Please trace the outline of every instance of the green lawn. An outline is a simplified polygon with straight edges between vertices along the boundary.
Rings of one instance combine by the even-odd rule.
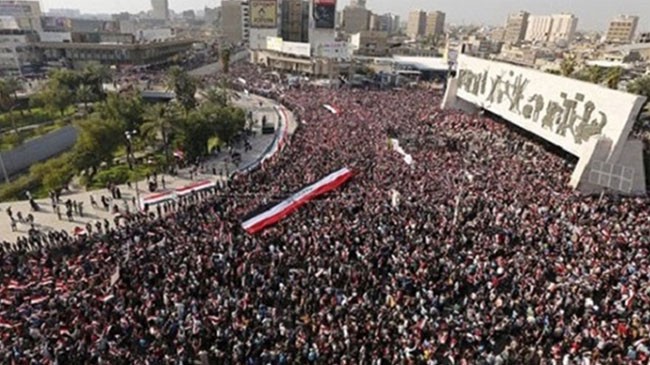
[[[75,106],[69,106],[64,112],[62,116],[61,113],[49,111],[43,108],[37,107],[22,111],[15,111],[8,113],[4,113],[0,114],[0,130],[8,132],[14,127],[12,120],[12,118],[16,128],[20,128],[28,125],[41,124],[67,118],[73,116],[76,112]]]

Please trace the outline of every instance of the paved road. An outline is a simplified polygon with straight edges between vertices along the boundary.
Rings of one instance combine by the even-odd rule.
[[[199,77],[216,73],[221,72],[222,66],[220,62],[209,64],[196,69],[192,70],[188,72],[191,76]],[[249,56],[249,50],[243,50],[231,56],[231,64],[247,59]]]
[[[10,219],[5,212],[9,206],[13,210],[14,218],[19,211],[25,216],[29,213],[33,214],[36,228],[44,232],[52,230],[64,230],[71,232],[77,227],[84,227],[88,223],[92,223],[106,219],[112,224],[113,214],[101,208],[91,208],[90,199],[91,194],[101,207],[100,196],[110,197],[110,193],[105,189],[90,191],[78,191],[62,196],[62,201],[71,200],[83,203],[83,217],[74,216],[72,222],[66,220],[64,206],[62,210],[63,220],[59,220],[48,198],[37,201],[42,210],[38,212],[31,212],[28,201],[0,203],[0,241],[14,242],[18,236],[26,236],[30,226],[25,224],[19,224],[16,232],[11,231]],[[201,172],[196,176],[190,176],[189,170],[180,171],[178,176],[165,175],[166,188],[170,189],[185,186],[197,181],[206,180],[218,181],[227,179],[227,175],[239,168],[229,162],[229,158],[225,152],[207,162],[205,171]],[[275,108],[277,104],[273,101],[252,95],[248,96],[242,95],[241,99],[237,100],[235,104],[253,112],[253,118],[259,121],[266,115],[268,121],[274,123],[277,129],[279,118]],[[252,150],[246,152],[240,150],[242,157],[239,167],[244,167],[259,159],[272,143],[275,135],[261,135],[261,125],[257,124],[253,127],[257,134],[250,141]],[[122,201],[113,201],[113,205],[117,205],[121,211],[137,209],[132,202],[132,198],[136,196],[135,185],[132,189],[123,184],[119,187],[122,193]],[[140,181],[138,185],[141,198],[152,193],[143,191],[147,188],[146,181]],[[289,120],[290,132],[295,131],[296,124],[289,113]],[[212,174],[212,167],[216,169],[217,175]],[[160,188],[156,193],[164,191]]]

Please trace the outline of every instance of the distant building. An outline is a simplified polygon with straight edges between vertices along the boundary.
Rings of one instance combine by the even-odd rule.
[[[350,6],[352,6],[364,8],[366,7],[366,0],[351,0],[350,2]]]
[[[492,41],[495,42],[503,42],[505,35],[505,28],[501,27],[498,27],[493,29],[489,32],[488,38]]]
[[[650,43],[650,32],[645,32],[647,33],[641,33],[639,36],[638,43]]]
[[[388,54],[388,33],[379,31],[363,31],[351,36],[350,43],[355,54],[366,56],[383,56]]]
[[[499,60],[507,62],[518,65],[529,67],[535,67],[538,55],[538,51],[531,49],[525,49],[517,47],[511,47],[507,48],[503,48],[500,53],[498,57]]]
[[[550,42],[558,43],[562,42],[569,43],[574,40],[578,22],[578,18],[572,14],[556,14],[552,16],[552,26],[551,31],[549,37]]]
[[[80,17],[82,12],[78,9],[56,8],[50,8],[47,13],[47,15],[51,16],[55,16],[73,18]]]
[[[578,19],[573,14],[557,14],[553,15],[533,15],[529,16],[525,40],[531,42],[540,42],[563,43],[567,44],[573,40],[577,26]]]
[[[281,4],[281,18],[280,33],[281,37],[284,41],[309,43],[309,20],[310,16],[309,9],[309,1],[305,0],[283,0]]]
[[[343,11],[343,29],[346,33],[351,34],[369,30],[370,28],[370,22],[371,14],[370,10],[364,8],[359,6],[346,6]]]
[[[168,0],[151,0],[152,10],[152,17],[156,19],[161,19],[168,20],[169,18],[169,9]]]
[[[239,44],[245,41],[244,28],[244,4],[239,0],[223,0],[221,7],[222,16],[221,27],[221,31],[223,39],[226,43],[235,44]]]
[[[35,45],[42,53],[48,64],[54,67],[60,67],[61,63],[77,68],[81,68],[90,63],[99,63],[107,65],[154,65],[166,63],[192,49],[193,40],[171,40],[141,44],[137,43],[125,44],[90,42],[96,37],[88,37],[84,40],[69,42],[40,42]]]
[[[424,35],[426,29],[427,15],[425,11],[419,10],[415,10],[417,11],[412,11],[409,15],[407,26],[407,34],[411,39],[416,40]]]
[[[553,24],[553,20],[552,16],[548,15],[531,15],[528,20],[528,24],[526,33],[525,40],[529,42],[547,42],[549,39],[551,31]]]
[[[399,16],[389,13],[380,15],[378,14],[372,14],[371,18],[370,30],[389,32],[387,33],[392,34],[399,32]]]
[[[521,12],[511,14],[508,16],[505,28],[504,42],[510,44],[517,44],[524,40],[526,35],[527,26],[528,26],[529,13],[524,11],[519,11]]]
[[[181,13],[182,18],[186,20],[194,20],[196,19],[196,15],[194,11],[195,10],[186,10]]]
[[[492,54],[499,54],[501,51],[501,42],[494,42],[485,38],[472,35],[467,39],[462,41],[461,48],[464,54],[466,54],[485,58]]]
[[[41,31],[41,25],[40,16],[42,15],[39,1],[28,1],[6,0],[0,0],[0,16],[9,16],[14,17],[19,28],[23,30],[32,30]]]
[[[605,38],[605,43],[631,43],[634,38],[639,19],[639,16],[619,15],[611,21]]]
[[[211,8],[205,7],[204,12],[204,20],[206,24],[211,25],[215,25],[220,21],[221,15],[221,8]]]
[[[0,76],[4,77],[11,76],[20,76],[33,73],[37,71],[41,64],[42,58],[34,44],[39,40],[36,31],[15,29],[11,30],[0,30],[0,44],[3,44],[0,48]]]
[[[425,36],[429,37],[433,37],[438,40],[444,33],[444,26],[446,14],[440,11],[434,11],[436,12],[431,12],[427,14],[425,30]]]

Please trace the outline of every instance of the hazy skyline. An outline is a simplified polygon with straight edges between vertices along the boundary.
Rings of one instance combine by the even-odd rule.
[[[547,14],[563,12],[574,13],[579,19],[578,29],[583,30],[604,30],[611,18],[619,14],[637,15],[641,18],[638,31],[650,31],[650,0],[548,0],[544,1],[532,0],[441,0],[434,1],[428,0],[367,0],[368,8],[378,13],[393,12],[405,17],[409,11],[420,8],[424,10],[441,10],[447,14],[447,22],[455,24],[476,24],[499,25],[504,24],[508,13],[520,10],[526,10],[535,14]],[[40,0],[44,10],[52,8],[68,8],[79,9],[84,13],[117,13],[123,11],[134,13],[150,10],[151,6],[151,0]],[[170,8],[177,12],[189,9],[201,9],[206,6],[213,7],[220,5],[220,0],[169,0]],[[349,0],[338,0],[338,7],[342,8],[349,3]]]

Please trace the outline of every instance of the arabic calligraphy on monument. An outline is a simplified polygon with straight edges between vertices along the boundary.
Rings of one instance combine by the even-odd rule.
[[[507,106],[509,112],[522,116],[527,120],[533,123],[541,123],[541,127],[551,131],[560,136],[566,137],[568,133],[572,136],[576,144],[581,144],[590,138],[601,134],[608,121],[607,115],[600,111],[596,114],[596,106],[593,101],[585,100],[585,94],[577,93],[572,97],[566,92],[561,92],[556,100],[546,99],[540,93],[526,93],[531,81],[522,74],[517,74],[513,71],[491,74],[487,70],[478,73],[465,69],[459,72],[459,88],[485,100],[485,108],[489,110],[494,104]]]

